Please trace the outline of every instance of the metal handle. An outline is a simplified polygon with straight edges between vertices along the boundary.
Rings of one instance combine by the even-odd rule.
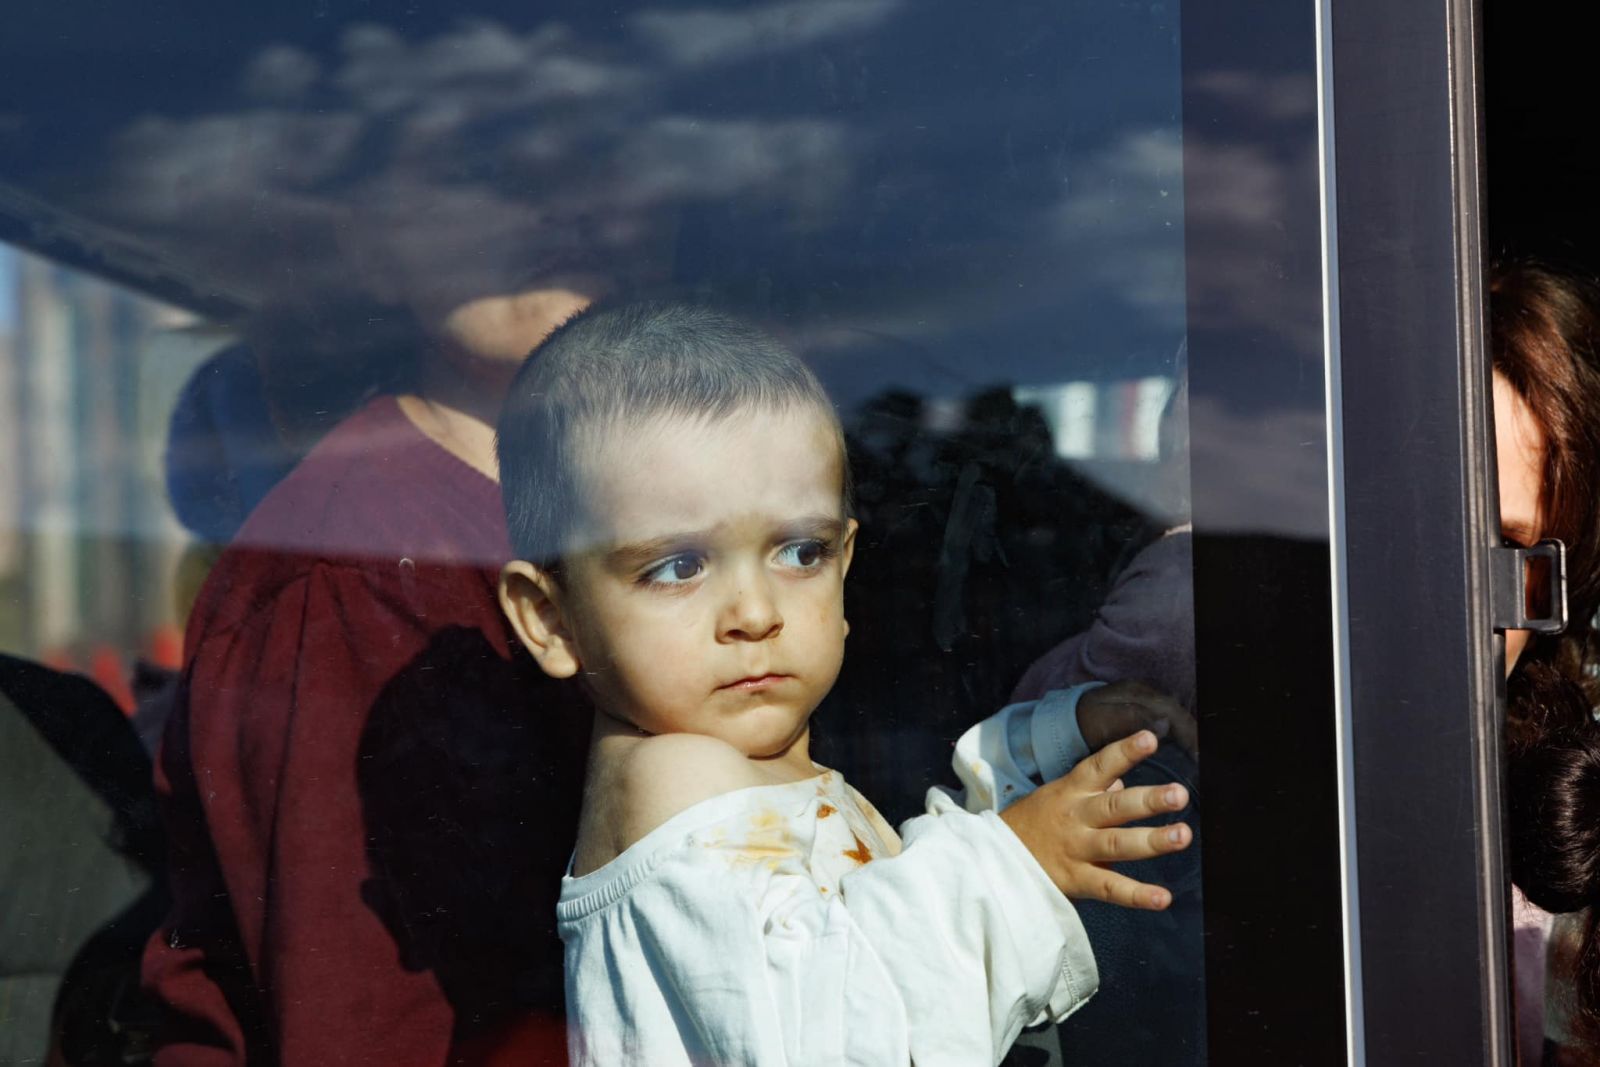
[[[1491,592],[1493,623],[1496,630],[1520,629],[1543,633],[1558,633],[1565,629],[1568,620],[1565,546],[1559,539],[1545,539],[1528,548],[1496,548],[1491,551]],[[1529,563],[1547,560],[1548,610],[1543,616],[1529,617],[1528,581]]]

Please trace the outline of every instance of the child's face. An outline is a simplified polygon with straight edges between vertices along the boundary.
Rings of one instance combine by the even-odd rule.
[[[577,551],[569,552],[556,598],[580,669],[599,710],[650,733],[695,733],[719,737],[754,758],[794,754],[804,763],[809,715],[833,685],[841,665],[847,627],[843,613],[843,581],[850,561],[856,524],[842,512],[842,459],[833,425],[816,410],[796,406],[788,411],[746,411],[710,424],[663,417],[621,433],[605,433],[577,472],[585,513],[578,524]]]

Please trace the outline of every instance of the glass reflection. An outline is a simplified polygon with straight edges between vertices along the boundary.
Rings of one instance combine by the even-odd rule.
[[[504,561],[487,436],[509,373],[554,324],[595,298],[661,293],[708,299],[763,320],[806,354],[840,409],[856,467],[862,540],[850,586],[851,656],[819,719],[819,755],[901,817],[945,771],[952,738],[1070,660],[1089,678],[1140,677],[1193,703],[1188,478],[1183,169],[1176,4],[1026,6],[999,20],[965,4],[830,0],[723,7],[645,4],[620,11],[485,4],[392,16],[342,8],[224,15],[193,3],[158,27],[128,13],[82,17],[73,1],[22,17],[0,53],[21,89],[0,120],[0,235],[206,313],[206,344],[166,369],[171,408],[86,451],[56,455],[89,485],[143,488],[164,523],[162,562],[89,579],[107,605],[180,577],[189,662],[158,780],[190,836],[177,842],[181,919],[163,929],[179,984],[222,956],[229,978],[166,994],[194,1024],[181,1040],[244,1052],[330,1055],[329,1017],[362,1040],[381,1015],[397,1057],[543,1055],[561,1043],[546,910],[564,857],[575,756],[561,695],[536,680],[504,639],[486,575]],[[11,649],[39,659],[60,640],[134,650],[142,635],[93,615],[55,623],[67,594],[47,594],[4,616]],[[1135,647],[1115,669],[1080,653],[1109,619],[1129,619]],[[1190,977],[1182,1045],[1199,1049],[1198,959],[1183,946],[1171,970]],[[1126,934],[1189,947],[1199,901],[1189,869],[1175,929]],[[131,445],[166,456],[157,481],[98,466]],[[77,400],[38,417],[35,447],[83,416]],[[271,974],[310,1013],[294,1022],[251,972]],[[280,590],[332,576],[326,600],[283,601]],[[1150,990],[1117,1002],[1143,1019],[1171,1010]],[[15,527],[46,528],[51,511],[24,494]],[[1095,1020],[1087,1013],[1065,1031],[1069,1048],[1093,1049]],[[307,946],[378,970],[317,968]],[[111,520],[85,510],[68,525],[95,534]],[[270,746],[272,775],[237,752]],[[1261,430],[1254,414],[1239,416],[1239,443]],[[1166,773],[1196,777],[1175,755]],[[98,50],[109,63],[65,62]]]

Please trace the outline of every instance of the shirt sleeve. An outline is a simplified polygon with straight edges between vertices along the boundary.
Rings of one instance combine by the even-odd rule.
[[[378,908],[363,893],[370,874],[356,767],[363,729],[383,686],[425,643],[427,634],[403,596],[389,596],[360,571],[327,564],[277,592],[236,628],[202,637],[185,678],[186,699],[168,729],[158,780],[173,833],[175,910],[146,953],[146,981],[166,1004],[174,1021],[157,1059],[166,1066],[240,1062],[266,1049],[283,1063],[336,1062],[439,1063],[448,1054],[451,1012],[431,973],[407,968]]]
[[[837,894],[825,893],[797,857],[766,868],[722,860],[718,848],[690,845],[630,892],[623,914],[607,916],[613,936],[636,944],[607,946],[606,960],[631,971],[631,954],[652,970],[651,983],[667,1001],[662,1041],[687,1046],[687,1062],[728,1064],[956,1067],[999,1063],[1025,1024],[1064,1017],[1087,1000],[1098,984],[1094,961],[1077,914],[997,816],[949,809],[908,822],[904,852],[872,861],[842,877]],[[613,991],[608,968],[573,974],[571,993],[588,1027],[574,1036],[575,1063],[680,1062],[653,1044],[650,1024],[630,1015],[629,997]],[[589,996],[617,999],[615,1021],[589,1015]]]
[[[957,742],[952,759],[953,768],[964,789],[950,795],[957,805],[971,812],[1000,811],[1034,790],[1040,782],[1061,778],[1090,753],[1077,723],[1077,705],[1083,694],[1103,683],[1092,682],[1049,692],[1039,699],[1014,703],[967,730]]]

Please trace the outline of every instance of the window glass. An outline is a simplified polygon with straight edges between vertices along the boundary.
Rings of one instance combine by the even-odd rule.
[[[17,90],[0,123],[0,448],[0,649],[10,655],[0,708],[50,742],[27,759],[62,765],[57,777],[18,778],[19,833],[37,849],[73,817],[133,849],[19,862],[15,876],[45,917],[0,928],[21,945],[44,929],[72,930],[0,1006],[2,1030],[87,1063],[94,1050],[307,1061],[375,1048],[395,1062],[497,1062],[495,1056],[557,1056],[565,1041],[556,901],[577,834],[590,691],[542,672],[503,619],[495,580],[513,553],[496,484],[493,430],[514,372],[552,328],[585,307],[650,299],[714,305],[757,325],[804,358],[837,411],[848,447],[858,532],[844,600],[849,632],[841,673],[815,713],[812,750],[896,824],[925,810],[930,785],[956,787],[951,746],[1001,707],[1092,682],[1138,684],[1122,717],[1078,715],[1088,745],[1158,723],[1163,744],[1126,784],[1184,783],[1193,846],[1125,869],[1173,894],[1159,915],[1088,900],[1078,906],[1103,990],[1081,1013],[1023,1034],[1016,1062],[1207,1060],[1207,929],[1239,930],[1224,880],[1201,908],[1201,805],[1194,716],[1216,731],[1231,798],[1266,767],[1208,716],[1252,696],[1223,622],[1235,607],[1270,601],[1283,613],[1246,624],[1264,658],[1327,663],[1326,481],[1310,22],[1244,27],[1220,6],[1154,2],[1008,7],[870,0],[693,5],[344,5],[236,12],[174,2],[155,15],[96,11],[71,1],[12,17],[0,55]],[[141,871],[93,920],[54,926],[63,896],[108,863]],[[94,730],[121,759],[122,777],[86,770],[71,741]],[[1308,742],[1331,801],[1332,722]],[[1339,1012],[1337,972],[1324,971],[1312,1013]],[[1231,1027],[1252,1010],[1238,990],[1211,1005]],[[1321,670],[1279,689],[1326,694]]]

